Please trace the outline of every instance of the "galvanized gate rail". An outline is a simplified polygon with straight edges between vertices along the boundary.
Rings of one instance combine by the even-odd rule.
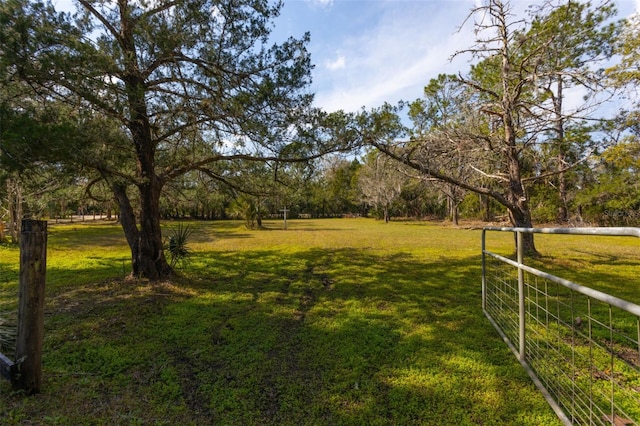
[[[482,307],[486,315],[564,424],[608,425],[640,425],[640,306],[610,295],[525,265],[522,240],[523,233],[561,234],[640,237],[640,228],[523,228],[485,227],[482,233]],[[516,233],[517,261],[488,251],[486,247],[486,235],[488,231]]]

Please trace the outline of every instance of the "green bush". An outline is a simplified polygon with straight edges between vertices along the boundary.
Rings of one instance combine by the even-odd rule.
[[[178,227],[172,230],[166,245],[166,249],[169,254],[169,259],[171,267],[180,266],[185,266],[192,253],[188,247],[189,240],[194,231],[189,225],[178,224]]]

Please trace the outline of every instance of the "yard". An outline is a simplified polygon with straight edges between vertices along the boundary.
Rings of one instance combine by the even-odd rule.
[[[50,225],[45,333],[43,393],[29,398],[12,392],[8,383],[0,383],[0,416],[3,424],[312,424],[554,425],[560,422],[481,311],[480,295],[480,231],[426,222],[394,222],[386,224],[368,219],[290,220],[285,231],[281,221],[266,221],[267,230],[247,230],[241,222],[191,222],[193,256],[174,281],[157,283],[123,278],[128,268],[128,251],[120,227],[112,223]],[[638,264],[628,252],[639,245],[623,247],[590,271],[600,277],[612,272],[611,264],[619,263],[625,285],[619,284],[620,297],[637,294],[637,283],[628,284]],[[5,296],[17,283],[18,248],[3,245],[0,249],[0,284]],[[584,240],[575,240],[575,249],[564,241],[550,246],[545,257],[563,249],[574,251],[555,267],[572,267],[602,256],[585,249]],[[506,235],[493,238],[494,249],[512,252],[513,237]],[[166,229],[178,226],[169,222]]]

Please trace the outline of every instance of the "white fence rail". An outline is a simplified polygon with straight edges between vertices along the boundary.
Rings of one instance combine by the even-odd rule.
[[[640,425],[640,306],[613,296],[539,270],[525,264],[522,249],[522,234],[527,233],[597,235],[640,237],[640,228],[510,228],[486,227],[482,234],[482,306],[485,314],[523,366],[561,420],[568,425]],[[486,240],[488,231],[516,233],[517,257],[515,261],[487,250]]]

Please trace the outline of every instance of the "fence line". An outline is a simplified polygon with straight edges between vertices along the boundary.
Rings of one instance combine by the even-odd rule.
[[[627,236],[640,237],[640,228],[505,228],[489,227],[482,230],[482,306],[485,314],[523,366],[564,424],[613,425],[638,425],[640,421],[640,306],[613,296],[544,272],[524,264],[522,233]],[[517,237],[517,262],[486,250],[486,231],[515,232]]]
[[[8,270],[4,265],[0,265],[0,378],[10,380],[11,378],[17,340],[18,303],[19,299],[18,278],[18,271]]]

